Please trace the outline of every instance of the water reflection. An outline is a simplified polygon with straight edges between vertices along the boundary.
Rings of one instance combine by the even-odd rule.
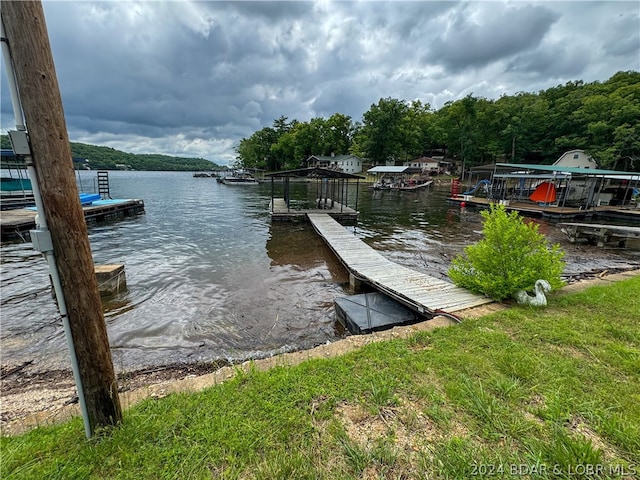
[[[338,283],[348,284],[349,274],[322,239],[321,239],[307,223],[275,223],[270,226],[270,236],[266,243],[266,250],[271,261],[271,265],[285,267],[289,266],[298,271],[308,271],[325,264],[331,276],[330,281]]]

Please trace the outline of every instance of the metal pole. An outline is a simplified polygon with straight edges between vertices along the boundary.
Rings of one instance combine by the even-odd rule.
[[[274,177],[271,177],[271,213],[274,213],[274,198],[275,190],[274,181]]]
[[[17,130],[24,131],[26,130],[23,111],[19,97],[15,75],[7,38],[6,37],[4,29],[4,22],[0,22],[0,34],[2,46],[2,51],[4,63],[6,67],[7,78],[15,120],[15,123]]]
[[[358,208],[358,204],[359,186],[359,179],[357,179],[356,182],[356,194],[355,209],[357,213]]]

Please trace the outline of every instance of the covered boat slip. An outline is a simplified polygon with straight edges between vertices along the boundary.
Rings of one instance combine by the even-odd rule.
[[[546,203],[564,207],[575,207],[587,209],[603,205],[621,206],[629,205],[640,183],[640,174],[620,171],[555,165],[541,165],[497,163],[493,174],[492,189],[492,198],[520,201],[528,199],[535,203]],[[540,187],[545,187],[542,192]]]
[[[27,207],[35,205],[35,202],[31,180],[29,178],[25,161],[23,157],[15,155],[12,149],[0,149],[0,170],[2,174],[0,178],[0,209],[4,211],[19,208]],[[75,170],[81,165],[88,165],[88,160],[74,156],[72,159]]]
[[[376,176],[376,180],[371,187],[373,190],[389,190],[412,191],[428,187],[434,182],[428,175],[422,175],[422,169],[417,167],[403,166],[376,166],[366,172]]]
[[[20,208],[28,205],[32,205],[34,200],[33,196],[32,185],[27,173],[25,162],[17,159],[11,149],[0,149],[0,170],[2,173],[0,177],[0,208],[3,210],[14,208]]]
[[[394,263],[356,237],[327,214],[321,213],[309,213],[308,216],[314,228],[350,272],[351,283],[355,286],[359,282],[364,282],[395,299],[412,310],[425,315],[434,315],[440,311],[454,312],[489,303],[491,299],[473,294],[464,289],[445,281]]]
[[[354,223],[357,219],[357,202],[360,176],[346,173],[336,170],[315,167],[277,172],[265,176],[271,178],[271,192],[270,213],[272,221],[306,221],[308,213],[323,213],[328,214],[344,223]],[[315,180],[315,198],[312,202],[291,198],[291,180],[295,178],[304,178],[308,180]],[[349,186],[355,189],[355,204],[353,208],[348,206],[349,192]],[[349,181],[355,180],[355,186]]]
[[[494,166],[490,181],[480,179],[461,195],[452,195],[453,200],[468,202],[474,204],[485,205],[500,202],[510,209],[557,218],[577,217],[611,212],[632,218],[637,218],[638,205],[637,201],[640,182],[640,174],[630,172],[566,166],[498,163]]]
[[[270,205],[271,221],[307,221],[307,215],[311,213],[324,213],[330,215],[344,224],[354,224],[357,220],[358,211],[337,202],[326,202],[322,201],[315,204],[320,208],[298,208],[290,203],[288,205],[283,198],[272,198]]]

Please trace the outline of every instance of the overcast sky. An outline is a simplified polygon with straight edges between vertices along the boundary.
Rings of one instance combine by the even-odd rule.
[[[282,116],[303,121],[343,112],[357,122],[379,98],[418,99],[438,110],[445,102],[472,95],[492,99],[522,91],[535,92],[573,80],[604,81],[620,70],[640,70],[640,1],[505,2],[359,1],[262,1],[204,2],[180,1],[43,1],[44,9],[71,141],[109,146],[132,153],[154,153],[205,158],[221,164],[233,163],[236,143]],[[3,133],[14,125],[3,64],[1,100]]]

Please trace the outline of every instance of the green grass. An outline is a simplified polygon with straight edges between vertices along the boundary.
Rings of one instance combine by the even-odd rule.
[[[21,436],[1,438],[1,478],[108,479],[249,479],[466,478],[476,477],[509,478],[526,473],[529,478],[620,478],[622,473],[640,476],[640,276],[606,286],[595,286],[578,293],[551,296],[548,309],[517,307],[451,327],[416,334],[410,338],[372,344],[343,357],[307,361],[297,366],[237,374],[234,379],[196,394],[175,394],[162,399],[149,399],[125,411],[123,424],[86,441],[80,418],[58,426],[39,428]]]

